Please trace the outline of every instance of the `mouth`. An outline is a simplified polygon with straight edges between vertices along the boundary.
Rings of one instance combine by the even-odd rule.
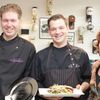
[[[11,28],[7,28],[4,30],[8,33],[10,33],[14,30]]]
[[[62,38],[62,36],[64,35],[60,34],[61,35],[57,34],[54,36],[57,40],[58,39]]]

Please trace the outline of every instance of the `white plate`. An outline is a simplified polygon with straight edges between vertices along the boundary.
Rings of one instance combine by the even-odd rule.
[[[82,95],[84,95],[84,93],[82,91],[75,88],[73,92],[74,93],[68,94],[67,93],[61,94],[52,94],[47,91],[50,89],[46,88],[39,88],[39,93],[41,96],[50,97],[78,97]]]

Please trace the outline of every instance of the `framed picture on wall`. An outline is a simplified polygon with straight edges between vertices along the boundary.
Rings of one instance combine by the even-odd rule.
[[[40,17],[39,22],[39,38],[42,39],[50,39],[51,38],[48,32],[48,28],[47,21],[49,17]]]
[[[94,54],[98,54],[97,46],[98,42],[97,39],[93,39],[92,42],[92,53]]]
[[[67,35],[68,42],[72,45],[74,45],[75,39],[75,32],[68,32],[68,37]]]

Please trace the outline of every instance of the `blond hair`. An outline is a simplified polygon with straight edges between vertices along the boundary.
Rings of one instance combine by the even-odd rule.
[[[6,12],[11,11],[16,12],[18,15],[19,20],[20,19],[22,15],[22,11],[20,7],[16,4],[7,4],[0,7],[0,18],[2,18],[2,14]]]

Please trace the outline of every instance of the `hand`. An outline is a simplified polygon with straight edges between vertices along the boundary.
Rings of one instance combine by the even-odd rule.
[[[44,98],[47,100],[61,100],[63,98],[61,97],[44,97],[43,95],[43,99]]]
[[[79,84],[77,85],[76,86],[77,89],[81,89],[81,85]]]
[[[91,85],[87,82],[83,82],[81,85],[79,84],[76,85],[76,88],[82,90],[80,91],[85,92],[90,86]]]
[[[100,66],[100,60],[98,60],[93,63],[93,68],[97,68],[96,69]]]
[[[76,89],[80,89],[78,90],[82,91],[82,88],[80,84],[77,84],[76,87]],[[74,98],[78,98],[82,95],[80,95]]]

